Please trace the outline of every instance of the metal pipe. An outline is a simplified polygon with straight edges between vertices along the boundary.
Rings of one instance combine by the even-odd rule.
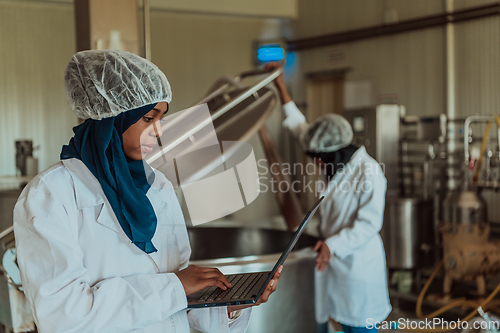
[[[146,160],[149,165],[169,151],[174,148],[207,125],[223,115],[237,105],[271,82],[282,73],[282,68],[277,68],[255,85],[242,93],[229,103],[223,106],[214,112],[211,117],[201,122],[190,130],[186,132],[178,138],[168,145],[164,147]],[[262,73],[260,72],[254,72],[254,74],[246,74],[249,75],[257,75]],[[238,78],[242,78],[243,73],[236,77]]]
[[[8,235],[12,232],[13,232],[13,226],[10,226],[10,227],[6,229],[0,233],[0,240],[7,236]]]
[[[430,179],[429,181],[430,173],[430,161],[427,157],[423,164],[423,189],[422,196],[423,200],[428,200],[429,198],[429,187]]]
[[[186,184],[191,183],[198,180],[202,178],[214,170],[219,166],[221,161],[219,157],[215,157],[215,158],[202,168],[195,173],[182,179],[182,184]],[[258,100],[241,111],[239,114],[243,114],[249,110],[250,108],[254,107],[259,104],[264,100],[272,96],[273,93],[270,91],[265,94]],[[225,161],[233,156],[237,152],[239,145],[234,145],[229,149],[225,149],[223,153]],[[196,142],[203,142],[202,140]]]
[[[143,0],[143,5],[144,27],[144,47],[145,57],[147,60],[151,60],[151,41],[150,20],[150,7],[149,0]]]
[[[351,30],[339,32],[332,34],[302,38],[304,39],[291,40],[287,42],[287,47],[289,51],[298,51],[339,44],[401,33],[440,26],[444,26],[449,22],[460,22],[498,15],[500,14],[500,3],[496,3],[488,5],[470,8],[448,13],[426,16],[391,24],[383,24],[360,29]]]
[[[474,116],[470,116],[466,118],[464,126],[464,162],[465,166],[468,166],[469,162],[469,132],[470,124],[474,122],[482,122],[495,121],[495,116],[482,116],[476,115]]]
[[[446,100],[446,115],[448,120],[456,119],[456,79],[455,56],[455,27],[452,19],[453,11],[453,0],[444,0],[445,13],[447,22],[445,28],[445,60],[445,68],[446,74],[445,78]],[[449,122],[448,125],[449,126],[447,134],[451,140],[448,140],[446,144],[446,150],[450,153],[452,153],[459,149],[456,141],[452,140],[459,135],[459,132],[457,124],[453,122]],[[460,182],[455,181],[455,178],[450,177],[451,170],[450,166],[454,163],[454,158],[452,154],[448,154],[447,157],[448,162],[447,175],[448,175],[447,186],[447,190],[455,190],[460,186]]]
[[[455,101],[456,82],[455,77],[455,30],[453,22],[449,21],[446,25],[446,78],[447,100],[447,117],[451,119],[456,118]],[[445,0],[446,10],[447,15],[453,13],[453,0]]]
[[[242,88],[238,81],[234,78],[228,77],[221,77],[218,82],[222,81],[226,81],[226,83],[209,94],[196,102],[194,105],[198,105],[203,104],[209,101],[217,96],[226,90],[229,86],[233,86],[238,88]]]
[[[226,77],[220,79],[226,81],[226,84],[225,84],[201,99],[201,100],[197,101],[194,105],[202,104],[212,99],[227,89],[231,85],[238,88],[242,88],[241,87],[240,83],[243,78],[250,76],[259,75],[265,74],[270,72],[263,69],[253,70],[243,72],[234,78]],[[278,68],[274,71],[279,71],[281,75],[282,69]],[[274,74],[274,72],[271,73]]]

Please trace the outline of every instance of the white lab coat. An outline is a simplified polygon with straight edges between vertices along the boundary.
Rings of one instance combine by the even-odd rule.
[[[320,219],[319,232],[331,251],[332,257],[324,272],[316,272],[316,289],[317,321],[326,323],[328,316],[343,324],[356,327],[365,327],[369,318],[375,321],[384,320],[391,311],[387,282],[385,253],[379,232],[382,226],[387,181],[381,168],[375,160],[368,155],[364,147],[360,147],[353,155],[345,167],[337,172],[320,195],[326,196],[319,209]],[[286,114],[292,116],[284,122],[299,137],[308,127],[304,118],[297,114],[298,110],[292,101],[284,106]]]
[[[183,286],[174,272],[187,267],[191,252],[185,222],[173,188],[163,175],[157,171],[155,183],[147,193],[158,218],[158,225],[152,241],[158,251],[149,255],[137,248],[124,233],[97,180],[80,160],[68,159],[54,165],[34,178],[23,191],[14,209],[14,228],[19,266],[24,289],[40,333],[99,332],[107,333],[130,332],[155,333],[170,332],[190,333],[189,326],[205,332],[243,333],[248,325],[251,309],[245,309],[239,319],[229,324],[226,306],[207,309],[186,310],[187,300]]]

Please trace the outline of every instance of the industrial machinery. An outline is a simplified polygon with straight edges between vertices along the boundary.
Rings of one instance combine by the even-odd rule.
[[[343,115],[351,124],[353,129],[353,144],[360,145],[364,145],[369,155],[375,159],[381,166],[387,177],[387,191],[389,195],[393,195],[397,193],[399,189],[396,176],[398,171],[398,157],[394,152],[398,150],[400,135],[400,118],[405,112],[404,106],[395,105],[378,105],[377,107],[344,110]]]
[[[449,119],[443,115],[436,117],[423,117],[407,116],[402,112],[387,113],[382,106],[360,110],[346,110],[344,114],[352,124],[356,143],[365,145],[369,153],[380,163],[388,162],[385,168],[388,185],[384,221],[381,233],[384,243],[389,271],[396,279],[411,273],[414,283],[412,288],[398,288],[406,293],[421,292],[417,304],[417,315],[421,318],[434,317],[453,307],[487,307],[492,305],[491,300],[500,289],[496,289],[483,303],[467,300],[450,301],[455,291],[463,292],[463,283],[475,283],[477,297],[487,297],[487,280],[500,271],[500,241],[491,240],[493,226],[489,223],[486,202],[480,190],[500,189],[500,141],[489,140],[484,134],[480,150],[477,145],[481,137],[473,135],[471,124],[475,123],[474,133],[479,133],[477,127],[496,120],[500,127],[500,118],[488,116],[475,116],[464,119]],[[421,308],[425,294],[432,280],[437,276],[439,267],[444,267],[444,274],[442,278],[444,297],[437,297],[442,302],[448,302],[445,307],[429,315],[422,314]],[[392,289],[391,297],[417,300],[413,295],[406,296]],[[429,268],[437,267],[423,287],[423,277],[430,273]],[[384,154],[387,150],[392,153],[387,160]],[[432,305],[433,301],[428,301],[426,305]],[[487,124],[485,134],[490,130]],[[434,303],[438,307],[443,303]],[[491,141],[496,148],[491,148]],[[473,312],[467,318],[472,318]],[[393,159],[397,159],[396,166]]]
[[[440,206],[440,211],[435,213],[441,235],[443,256],[418,295],[416,310],[419,319],[433,318],[452,308],[473,308],[471,312],[461,320],[468,321],[478,312],[484,319],[489,316],[483,311],[490,310],[498,311],[498,301],[492,300],[500,291],[500,283],[486,298],[487,290],[487,279],[492,277],[500,271],[500,242],[490,239],[491,224],[489,223],[486,202],[479,191],[498,187],[491,177],[491,168],[497,163],[492,161],[492,154],[488,154],[487,165],[483,167],[482,163],[485,156],[491,122],[496,119],[499,129],[497,133],[500,133],[500,117],[472,116],[464,120],[463,155],[462,171],[459,175],[462,180],[461,187],[450,190],[452,183],[448,181],[448,191]],[[445,305],[431,314],[424,315],[421,310],[425,294],[442,266],[444,268],[443,287],[444,297],[432,298],[439,301]],[[475,143],[470,126],[474,122],[483,123],[488,122],[485,128],[480,151],[472,153],[469,151],[470,143]],[[474,281],[477,290],[475,294],[469,291],[467,295],[474,295],[471,299],[452,299],[453,294],[457,291],[462,295],[466,295],[463,282]],[[453,173],[453,156],[443,154],[446,160],[447,174],[457,177],[457,173]],[[450,141],[446,146],[450,151],[457,148],[456,142]],[[462,288],[453,291],[452,284],[459,281]],[[498,138],[499,145],[497,151],[500,146],[500,134]]]
[[[445,222],[441,227],[443,245],[445,276],[443,289],[446,295],[451,293],[452,281],[456,279],[476,281],[478,295],[484,295],[486,291],[485,277],[497,272],[500,268],[500,242],[489,242],[490,227],[487,221],[486,205],[483,198],[477,192],[470,190],[458,192],[451,192],[443,204]]]
[[[428,200],[423,200],[417,197],[403,197],[391,196],[386,198],[386,204],[384,214],[384,225],[382,231],[382,235],[386,251],[386,258],[388,267],[392,269],[409,270],[427,265],[432,262],[432,244],[433,240],[432,219],[432,201]]]
[[[469,154],[469,138],[464,139],[465,173],[463,190],[449,193],[443,204],[443,217],[441,229],[443,245],[443,255],[445,273],[444,282],[444,294],[450,294],[453,280],[471,280],[476,282],[478,295],[486,295],[486,278],[500,271],[500,241],[490,241],[490,225],[488,221],[486,202],[479,193],[480,187],[477,186],[487,143],[491,121],[495,117],[482,117],[472,116],[465,121],[465,130],[467,134],[472,122],[490,120],[487,126],[483,137],[482,146],[478,157],[478,161],[474,161],[475,157]],[[491,161],[487,161],[486,169],[490,171]],[[500,133],[500,120],[497,116],[498,125]],[[487,173],[486,177],[488,182],[490,174]]]

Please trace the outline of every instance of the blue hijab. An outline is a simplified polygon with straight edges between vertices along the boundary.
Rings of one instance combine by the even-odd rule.
[[[157,252],[151,241],[157,227],[157,218],[153,208],[146,194],[154,180],[154,174],[143,160],[131,160],[126,157],[123,147],[122,135],[128,128],[139,120],[147,113],[155,107],[155,103],[121,113],[114,117],[105,118],[101,120],[88,119],[80,125],[73,128],[74,134],[68,145],[64,145],[60,156],[61,160],[75,158],[81,160],[98,180],[123,230],[128,237],[138,248],[147,253]]]

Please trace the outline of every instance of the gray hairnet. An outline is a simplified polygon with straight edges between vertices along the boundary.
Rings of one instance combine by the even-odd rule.
[[[114,50],[94,51],[96,50],[79,52],[74,55],[67,66],[64,75],[64,83],[67,100],[71,108],[79,118],[86,119],[90,118],[98,120],[109,117],[115,116],[123,112],[137,108],[145,105],[162,102],[171,103],[171,87],[165,75],[156,65],[141,57],[125,51]]]
[[[353,137],[353,132],[350,123],[342,116],[335,114],[327,114],[314,121],[308,128],[301,138],[301,142],[305,151],[313,153],[333,152],[346,147],[351,144]]]

